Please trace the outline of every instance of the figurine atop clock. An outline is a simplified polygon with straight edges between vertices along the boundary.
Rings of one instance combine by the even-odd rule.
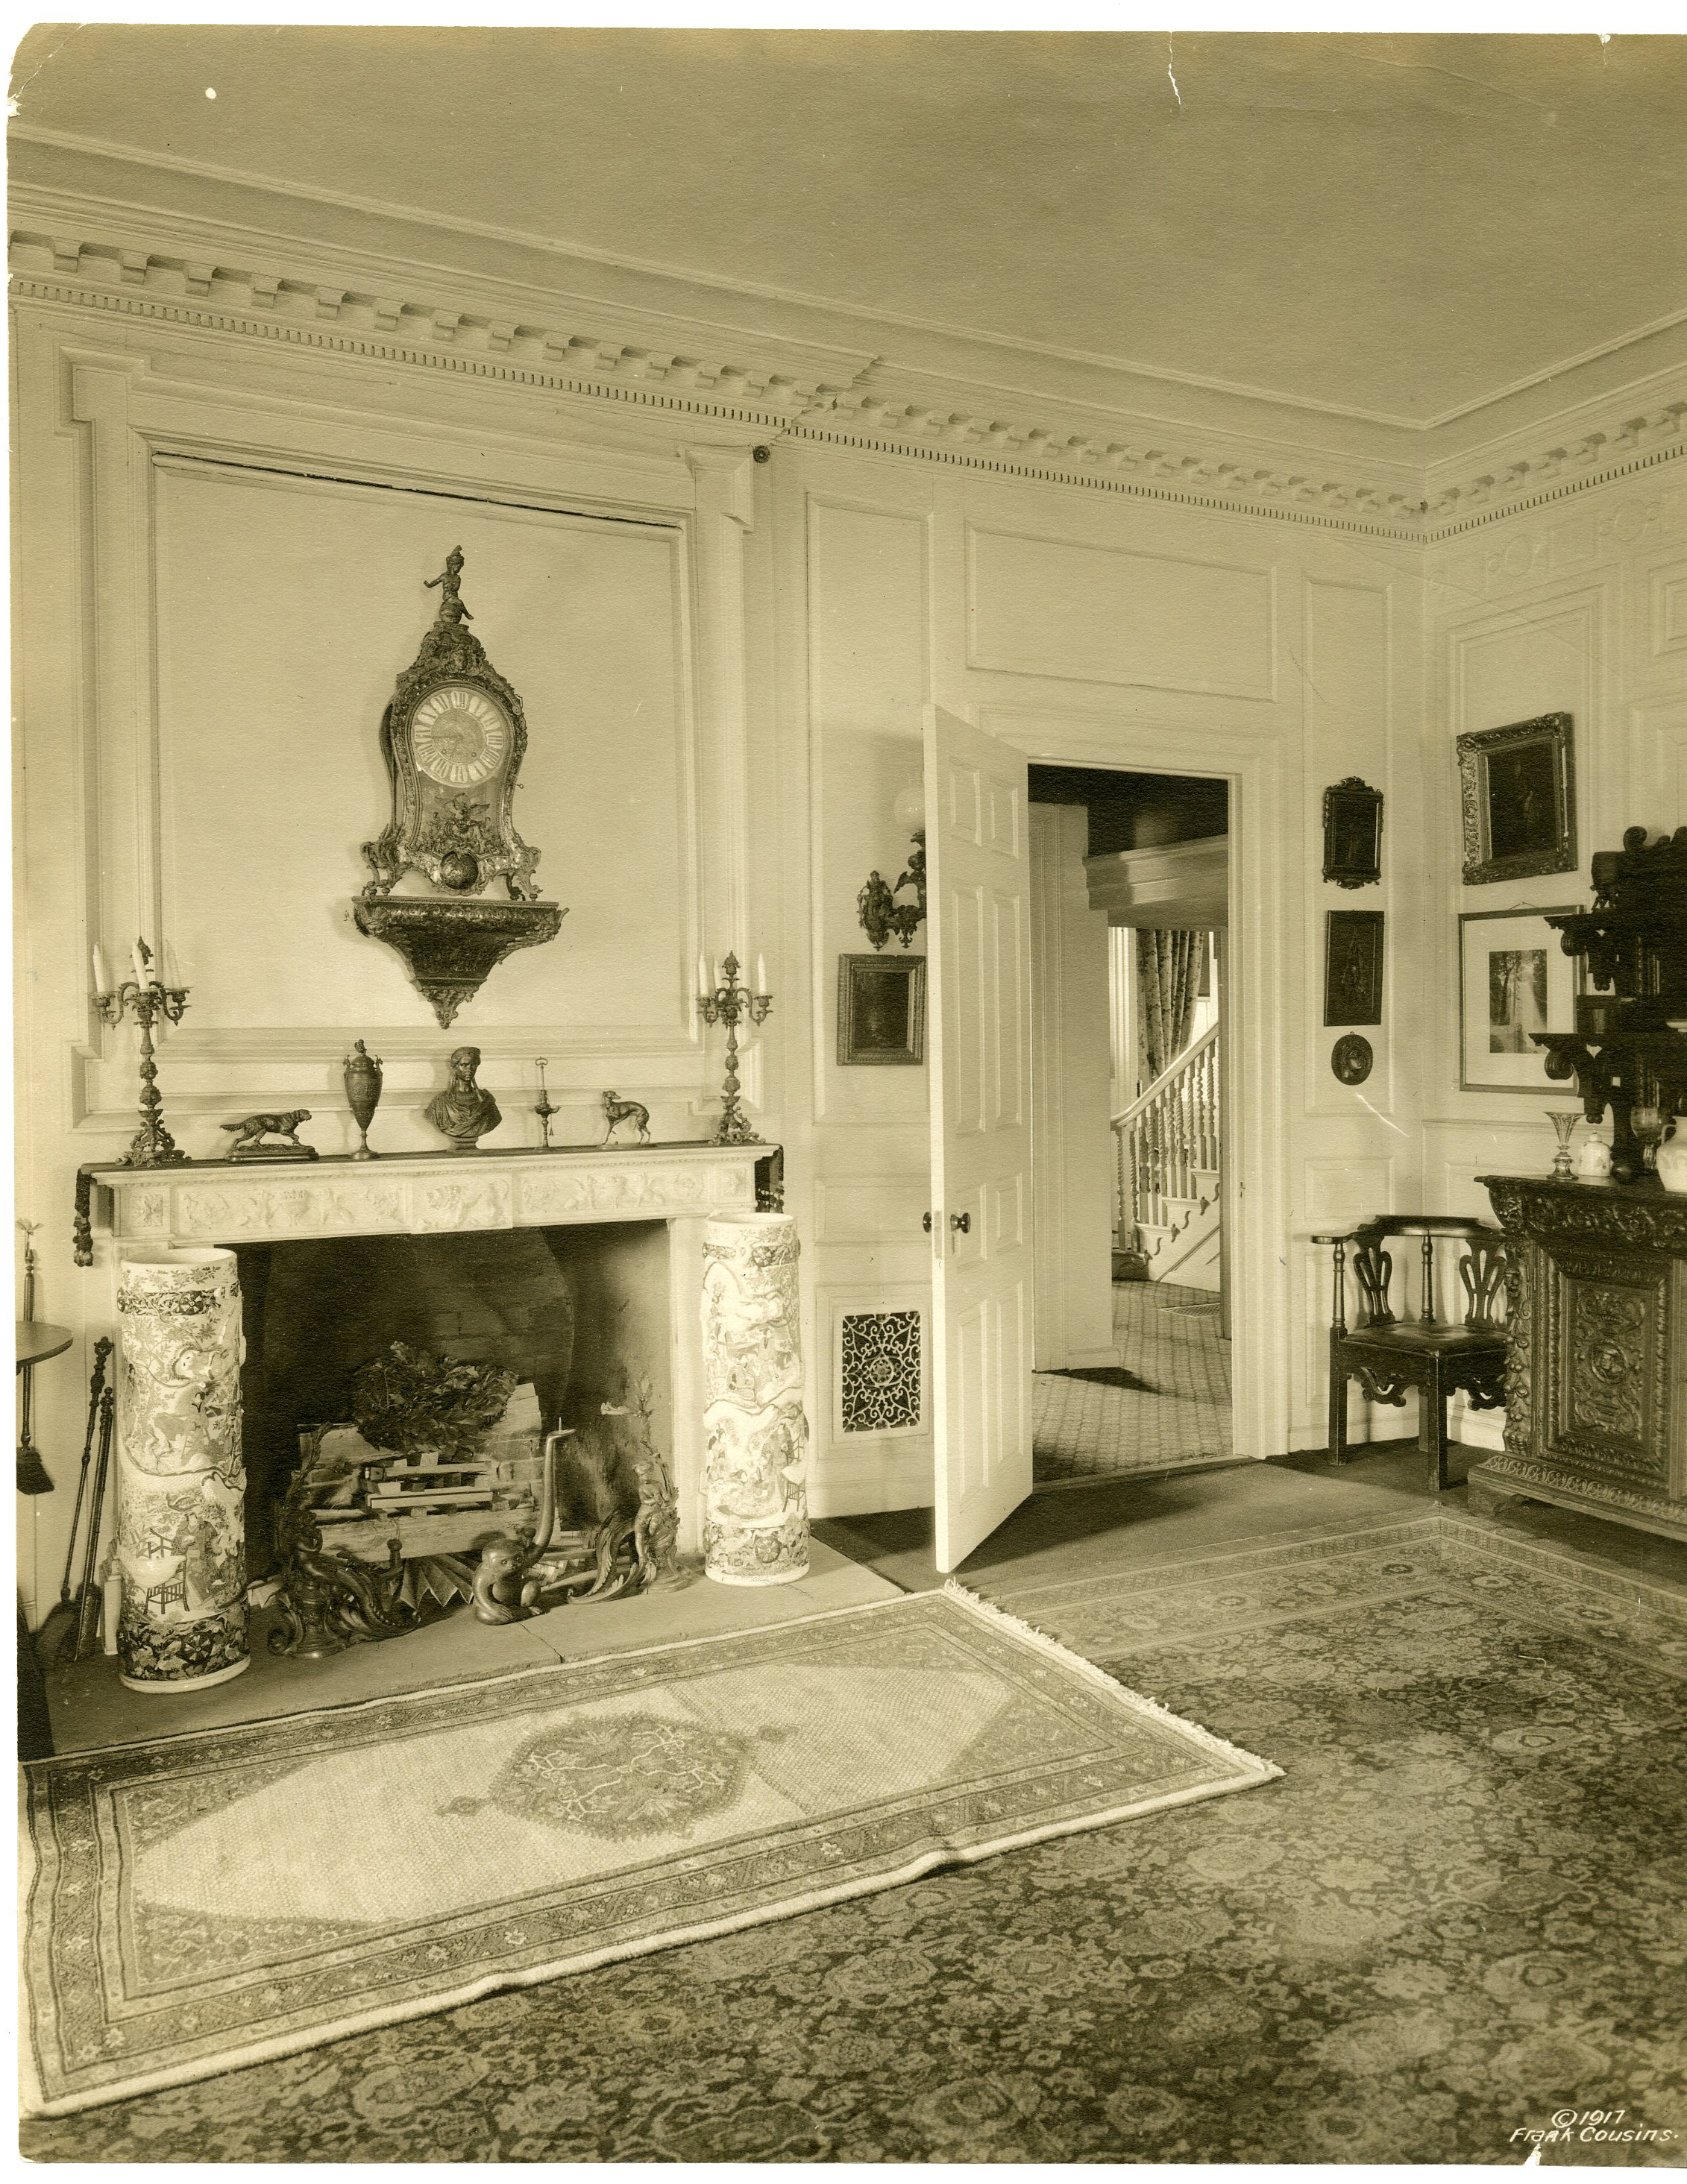
[[[383,834],[362,848],[372,874],[362,893],[369,901],[388,894],[407,868],[418,868],[435,884],[459,896],[479,894],[494,878],[503,877],[512,900],[536,900],[538,851],[525,845],[515,831],[510,807],[528,738],[521,703],[511,686],[490,666],[479,640],[463,626],[472,618],[460,596],[463,553],[454,548],[441,574],[426,583],[442,593],[436,616],[411,666],[400,675],[382,721],[382,746],[392,782],[393,814]]]

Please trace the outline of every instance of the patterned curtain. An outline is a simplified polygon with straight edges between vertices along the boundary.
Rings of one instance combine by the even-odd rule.
[[[1208,936],[1197,930],[1139,928],[1137,933],[1137,1033],[1142,1072],[1140,1090],[1157,1078],[1187,1044],[1198,991]]]

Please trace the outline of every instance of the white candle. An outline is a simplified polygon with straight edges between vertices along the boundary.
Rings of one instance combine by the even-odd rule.
[[[92,950],[92,966],[95,993],[103,994],[110,991],[103,950],[97,944]]]
[[[697,989],[700,998],[706,998],[709,996],[711,990],[707,963],[703,954],[700,952],[697,960]]]
[[[135,983],[143,991],[149,983],[145,957],[144,943],[138,937],[131,951],[131,961]]]
[[[163,944],[164,983],[170,989],[179,989],[182,983],[177,958],[172,943],[167,939]]]
[[[768,986],[764,957],[758,953],[756,968],[756,991],[758,995],[765,995],[768,991]]]

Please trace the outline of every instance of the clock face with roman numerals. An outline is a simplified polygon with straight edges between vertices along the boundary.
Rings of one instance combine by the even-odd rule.
[[[411,740],[416,766],[429,779],[448,788],[463,788],[487,781],[502,766],[511,748],[511,727],[506,715],[493,699],[481,690],[465,683],[450,683],[435,689],[417,704],[411,722]]]

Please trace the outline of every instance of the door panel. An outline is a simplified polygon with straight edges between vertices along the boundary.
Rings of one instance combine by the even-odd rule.
[[[925,746],[933,1216],[936,1561],[951,1571],[1031,1491],[1031,1379],[1029,857],[1026,763],[1022,754],[936,708],[928,709]]]

